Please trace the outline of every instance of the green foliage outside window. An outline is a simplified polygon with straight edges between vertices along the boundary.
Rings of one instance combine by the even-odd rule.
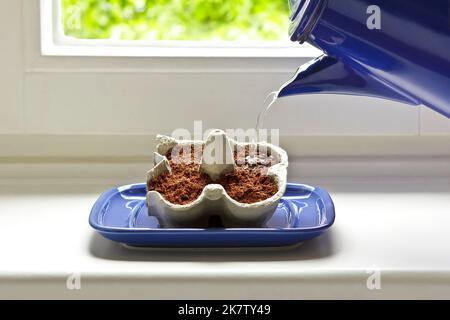
[[[288,16],[288,0],[62,0],[63,22],[65,35],[78,38],[87,39],[156,40],[198,40],[218,41],[228,40],[257,41],[286,40],[289,21]]]

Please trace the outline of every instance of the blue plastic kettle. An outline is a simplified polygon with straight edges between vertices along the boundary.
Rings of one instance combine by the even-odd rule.
[[[298,69],[294,77],[279,90],[278,97],[301,94],[318,93],[330,93],[371,96],[394,100],[413,105],[425,105],[450,118],[450,0],[290,0],[291,22],[289,33],[292,41],[309,43],[313,46],[322,50],[325,54]]]

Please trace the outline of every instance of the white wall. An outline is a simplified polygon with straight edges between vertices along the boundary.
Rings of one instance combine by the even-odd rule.
[[[0,134],[5,133],[21,133],[24,129],[23,98],[24,94],[23,90],[24,78],[23,51],[23,28],[21,11],[22,5],[20,1],[10,1],[2,0],[1,4],[7,6],[9,10],[0,10],[0,45],[1,43],[0,52],[0,93]]]
[[[30,136],[37,135],[152,135],[156,133],[170,133],[174,128],[181,127],[192,128],[193,120],[203,120],[206,127],[233,128],[238,127],[248,128],[254,125],[256,116],[267,93],[276,89],[292,75],[298,65],[308,60],[304,58],[258,58],[148,58],[56,57],[43,57],[40,53],[39,24],[39,2],[35,0],[9,1],[1,0],[8,10],[0,10],[0,68],[3,72],[0,76],[0,134],[12,139],[18,135]],[[432,111],[381,100],[357,97],[322,95],[284,98],[276,104],[266,124],[271,127],[279,127],[284,135],[303,136],[307,135],[334,136],[389,136],[450,135],[450,121]]]

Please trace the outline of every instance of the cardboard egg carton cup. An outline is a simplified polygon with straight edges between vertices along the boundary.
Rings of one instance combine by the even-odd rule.
[[[287,178],[288,156],[284,150],[272,144],[265,142],[257,142],[257,150],[267,150],[267,154],[275,158],[275,164],[268,168],[267,175],[272,176],[278,187],[276,194],[262,201],[251,203],[241,203],[231,198],[221,184],[207,184],[197,199],[187,204],[175,204],[168,201],[157,191],[147,189],[147,194],[146,198],[149,215],[156,216],[163,227],[170,228],[204,228],[208,226],[208,222],[212,216],[219,216],[224,227],[262,227],[272,216],[286,188]],[[147,174],[147,183],[165,172],[171,172],[170,163],[164,155],[176,145],[189,147],[202,145],[204,150],[200,164],[200,170],[209,175],[212,181],[216,181],[222,174],[234,171],[236,166],[233,155],[236,147],[243,148],[251,143],[244,143],[228,138],[224,131],[215,129],[209,134],[205,141],[193,140],[178,140],[171,137],[161,135],[157,136],[158,143],[156,152],[154,154],[154,167]],[[207,152],[215,155],[207,159],[205,149],[210,148],[220,148],[220,152]]]

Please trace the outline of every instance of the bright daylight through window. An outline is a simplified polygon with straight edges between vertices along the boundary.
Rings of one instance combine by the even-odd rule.
[[[288,41],[287,31],[289,22],[288,15],[289,9],[287,0],[61,0],[64,34],[69,37],[81,39],[147,40],[204,41],[218,42],[225,41],[253,42],[270,41]]]

